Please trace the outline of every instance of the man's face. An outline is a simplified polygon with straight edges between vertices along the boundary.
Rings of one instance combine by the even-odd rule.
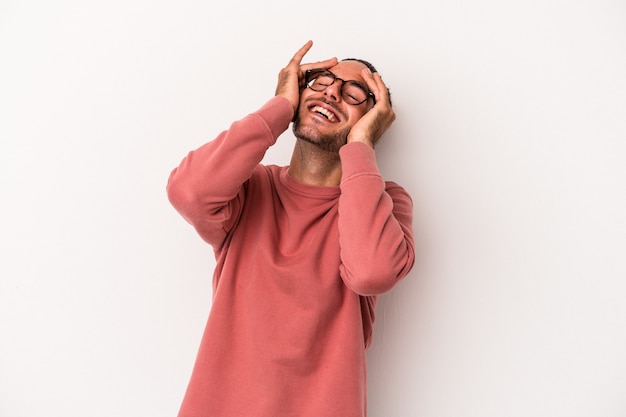
[[[348,133],[352,127],[374,104],[371,98],[360,104],[353,105],[346,102],[341,94],[343,86],[346,95],[344,84],[349,81],[355,81],[365,86],[365,82],[360,72],[367,67],[358,61],[342,61],[328,70],[338,78],[328,85],[321,91],[316,91],[311,88],[306,88],[302,91],[298,111],[293,126],[293,130],[296,137],[316,145],[327,151],[337,152],[346,142]]]

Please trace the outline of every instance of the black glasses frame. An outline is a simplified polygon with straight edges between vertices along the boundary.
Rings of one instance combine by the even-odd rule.
[[[365,86],[361,83],[355,80],[345,80],[338,77],[330,71],[321,68],[319,69],[311,69],[305,71],[305,86],[317,92],[321,92],[333,84],[336,80],[340,80],[342,83],[340,89],[340,94],[343,100],[347,103],[353,105],[359,105],[365,103],[370,97],[375,105],[376,99],[373,93]],[[343,92],[344,92],[344,86],[349,83],[356,84],[359,88],[363,89],[366,94],[366,98],[358,103],[351,103],[347,100],[345,100]],[[312,78],[320,74],[328,75],[333,78],[333,82],[319,90],[312,87],[312,84],[310,85]]]

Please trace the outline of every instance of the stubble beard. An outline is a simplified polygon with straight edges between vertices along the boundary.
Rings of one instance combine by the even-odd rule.
[[[302,126],[298,117],[293,123],[293,132],[296,138],[307,142],[316,146],[322,150],[327,152],[338,153],[341,147],[347,143],[347,139],[350,128],[348,127],[342,129],[331,134],[322,135],[319,131],[312,127]]]

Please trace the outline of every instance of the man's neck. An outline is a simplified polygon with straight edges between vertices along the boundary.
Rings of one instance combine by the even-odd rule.
[[[289,169],[289,175],[300,182],[311,185],[320,186],[336,186],[340,184],[342,171],[338,153],[326,151],[317,146],[303,140],[297,140],[293,152]]]

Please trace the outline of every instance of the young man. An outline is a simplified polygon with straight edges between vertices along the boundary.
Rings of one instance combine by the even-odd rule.
[[[376,296],[389,290],[412,269],[414,261],[411,197],[397,184],[383,180],[376,163],[374,145],[395,118],[387,88],[371,63],[352,59],[339,61],[335,58],[308,64],[300,63],[313,44],[310,40],[294,55],[287,66],[280,71],[276,93],[262,108],[234,123],[212,141],[190,153],[170,175],[167,190],[171,203],[214,250],[217,262],[213,278],[212,307],[179,417],[366,417],[366,350],[371,342]],[[260,165],[265,152],[292,123],[296,141],[290,166]]]

